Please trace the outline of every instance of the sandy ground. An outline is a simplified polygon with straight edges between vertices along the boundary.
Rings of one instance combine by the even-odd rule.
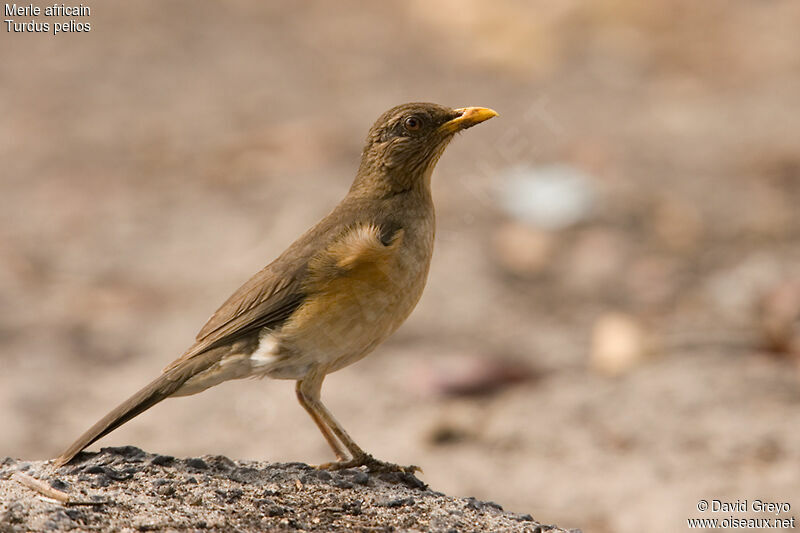
[[[596,532],[683,531],[688,517],[726,517],[697,511],[699,500],[777,500],[800,510],[800,373],[797,366],[800,261],[800,125],[794,112],[800,102],[800,6],[788,0],[768,2],[452,2],[269,4],[239,1],[215,9],[213,4],[144,2],[93,5],[91,33],[66,35],[0,34],[0,291],[0,457],[51,458],[111,407],[145,383],[188,346],[205,319],[239,285],[336,204],[354,175],[363,137],[376,116],[396,103],[419,100],[494,107],[502,116],[464,134],[449,147],[433,178],[438,224],[436,251],[426,294],[407,324],[373,356],[326,379],[322,397],[364,448],[387,460],[424,466],[423,480],[449,495],[487,499],[542,521]],[[130,444],[175,457],[222,454],[242,460],[323,462],[332,459],[324,441],[296,402],[290,382],[245,381],[224,384],[197,397],[166,401],[102,441],[103,446]],[[592,200],[573,223],[552,227],[521,218],[504,199],[515,191],[514,168],[530,174],[552,164],[579,171]]]

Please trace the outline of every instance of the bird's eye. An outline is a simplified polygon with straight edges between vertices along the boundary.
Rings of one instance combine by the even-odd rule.
[[[422,122],[417,116],[412,116],[405,119],[404,124],[405,129],[410,132],[419,130],[421,128]]]

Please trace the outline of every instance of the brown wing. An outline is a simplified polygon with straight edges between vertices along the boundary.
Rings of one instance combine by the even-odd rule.
[[[165,373],[187,360],[212,348],[226,344],[240,337],[258,331],[264,327],[276,327],[286,320],[302,302],[305,297],[304,284],[309,261],[320,244],[328,241],[328,235],[335,234],[337,225],[333,212],[291,245],[282,255],[251,278],[232,295],[226,301],[210,318],[197,335],[195,344],[180,357],[165,368]]]
[[[195,344],[178,359],[163,370],[168,371],[186,360],[215,347],[229,343],[241,337],[258,331],[264,327],[276,327],[286,320],[303,301],[302,281],[305,271],[305,261],[292,272],[280,271],[274,263],[259,272],[238,289],[211,317],[197,335]]]
[[[255,275],[236,291],[212,316],[198,333],[195,344],[178,359],[165,368],[165,372],[208,350],[231,342],[243,336],[257,332],[265,327],[276,327],[282,324],[303,302],[309,289],[309,265],[320,252],[327,249],[332,242],[336,242],[354,228],[356,218],[364,218],[364,210],[343,202],[331,213],[297,240],[277,259]],[[399,226],[392,223],[373,227],[369,233],[377,235],[381,240],[393,238]]]
[[[197,335],[198,344],[211,347],[269,326],[274,326],[285,320],[302,302],[304,295],[301,290],[302,279],[305,268],[305,264],[293,272],[277,272],[269,268],[262,270],[232,295],[208,321]]]

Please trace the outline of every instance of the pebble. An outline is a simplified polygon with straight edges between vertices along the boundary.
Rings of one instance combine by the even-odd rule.
[[[227,491],[227,498],[229,503],[239,499],[244,493],[245,492],[241,489],[237,488],[232,488]]]
[[[229,479],[236,482],[243,483],[251,483],[256,479],[258,475],[258,471],[251,467],[238,467],[229,473]]]
[[[353,500],[342,505],[342,510],[346,513],[355,516],[362,514],[363,501],[359,499]]]
[[[623,313],[610,312],[601,316],[596,320],[593,328],[590,352],[590,367],[598,373],[610,376],[616,376],[627,372],[642,361],[648,355],[648,344],[647,333],[634,317]]]
[[[494,233],[492,237],[492,256],[504,270],[515,276],[528,278],[543,274],[553,261],[556,245],[555,233],[517,222],[510,222],[500,226]]]
[[[123,446],[121,447],[111,447],[101,448],[100,453],[103,454],[104,452],[123,457],[129,462],[138,462],[143,460],[146,453],[141,449],[134,446]]]
[[[592,178],[578,168],[563,163],[538,167],[526,165],[512,167],[500,176],[503,184],[499,200],[503,209],[515,219],[539,228],[554,230],[563,229],[588,219],[595,208],[597,194]]]
[[[334,486],[338,488],[345,489],[350,489],[354,488],[354,484],[349,481],[340,478],[336,478],[333,482]]]
[[[435,361],[427,361],[421,364],[416,384],[423,393],[440,396],[475,396],[493,393],[513,385],[535,378],[537,373],[530,365],[523,361],[492,353],[480,353],[455,352],[451,354],[444,354]]]
[[[175,462],[175,457],[166,455],[156,455],[150,462],[150,464],[158,466],[168,466]]]
[[[158,487],[156,490],[157,493],[163,496],[170,496],[174,495],[176,491],[175,487],[171,484],[165,484]]]
[[[190,458],[185,461],[186,466],[198,470],[208,470],[208,465],[203,459],[197,458]]]
[[[278,505],[272,505],[266,510],[266,514],[271,517],[282,516],[286,513],[286,508]]]
[[[382,507],[393,508],[405,506],[410,506],[415,504],[415,500],[409,496],[405,498],[399,498],[377,503],[376,502],[376,506]]]
[[[24,519],[24,506],[18,502],[10,504],[6,511],[6,512],[0,515],[0,522],[12,524],[22,523]]]
[[[800,278],[780,281],[764,291],[759,300],[757,306],[758,320],[762,344],[769,350],[775,353],[800,355]]]
[[[629,241],[623,233],[615,230],[599,227],[593,227],[579,231],[564,255],[563,264],[558,267],[558,274],[567,288],[582,294],[601,292],[614,285],[619,278],[621,272],[625,270],[628,259],[631,253]]]
[[[228,458],[224,456],[218,455],[209,458],[207,462],[210,466],[217,470],[224,471],[232,470],[237,466],[235,462]]]
[[[369,478],[368,474],[360,470],[349,469],[341,471],[341,475],[347,476],[353,483],[361,485],[367,485],[369,482]]]
[[[63,491],[68,491],[70,486],[67,483],[60,479],[53,479],[51,480],[50,481],[50,486],[55,489]]]
[[[475,510],[480,511],[484,511],[487,507],[493,509],[501,511],[503,510],[502,506],[494,502],[490,501],[486,502],[478,500],[473,497],[466,498],[467,502],[465,506],[466,508]]]
[[[320,480],[325,481],[329,481],[333,478],[332,477],[331,473],[325,470],[319,470],[314,473],[315,477]]]

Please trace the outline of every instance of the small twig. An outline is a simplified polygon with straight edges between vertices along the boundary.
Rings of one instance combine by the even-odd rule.
[[[100,500],[96,501],[84,500],[75,500],[71,498],[69,494],[60,490],[53,488],[46,483],[27,474],[20,472],[16,472],[12,474],[11,478],[26,487],[50,499],[61,503],[65,505],[98,505],[108,503],[108,500]]]
[[[16,472],[12,475],[12,479],[25,486],[47,497],[66,504],[71,500],[68,494],[52,487],[42,481],[21,472]]]

